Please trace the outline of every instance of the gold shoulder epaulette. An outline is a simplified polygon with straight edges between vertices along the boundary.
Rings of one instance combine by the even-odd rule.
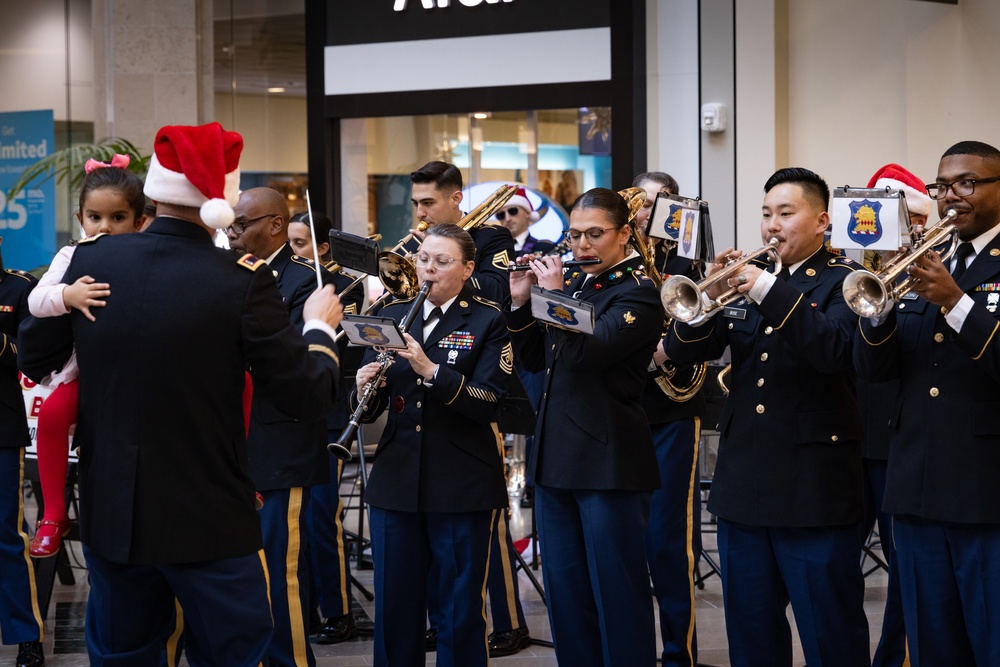
[[[79,239],[76,243],[80,244],[90,243],[94,242],[100,238],[108,234],[102,232],[97,234]]]
[[[293,254],[291,258],[291,261],[308,267],[315,271],[316,269],[314,260],[309,259],[304,257]]]
[[[828,266],[845,268],[852,271],[856,270],[857,266],[857,262],[845,256],[838,255],[831,258],[828,262]]]
[[[237,262],[237,264],[252,271],[256,271],[267,263],[263,260],[249,253],[245,253]]]
[[[30,282],[34,278],[30,274],[22,270],[16,269],[5,269],[6,273],[16,276],[20,277]]]
[[[479,295],[473,295],[472,299],[484,305],[486,305],[494,308],[499,311],[501,310],[500,305],[496,302],[485,298]]]

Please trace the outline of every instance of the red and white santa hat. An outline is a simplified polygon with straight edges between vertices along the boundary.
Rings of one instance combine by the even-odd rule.
[[[222,229],[229,227],[234,220],[233,207],[238,200],[240,179],[239,160],[243,146],[241,134],[225,130],[218,122],[200,126],[166,126],[160,129],[154,141],[154,151],[144,185],[144,193],[153,201],[177,205],[200,207],[200,217],[205,224],[213,228]]]
[[[516,191],[514,195],[508,200],[508,204],[521,207],[527,211],[529,215],[529,219],[533,222],[538,221],[540,216],[537,211],[534,210],[528,198],[524,188],[520,187]]]
[[[927,194],[923,183],[912,173],[898,164],[890,163],[880,168],[871,178],[868,184],[867,188],[882,188],[886,187],[903,191],[909,212],[930,216],[934,208],[933,200]]]

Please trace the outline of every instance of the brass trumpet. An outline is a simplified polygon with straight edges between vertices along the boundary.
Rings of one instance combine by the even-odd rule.
[[[766,256],[770,257],[775,266],[773,273],[777,274],[782,268],[781,258],[777,251],[779,241],[775,238],[771,238],[767,245],[728,262],[724,267],[698,283],[683,275],[673,275],[665,281],[661,289],[661,300],[667,313],[677,320],[683,322],[689,322],[703,315],[708,315],[736,300],[742,296],[736,288],[730,288],[714,299],[708,297],[708,292],[720,283],[726,284],[731,277],[738,274],[751,262]]]
[[[919,240],[909,249],[884,262],[876,272],[857,270],[846,277],[842,286],[843,296],[848,306],[861,317],[879,317],[891,303],[898,300],[913,289],[917,280],[910,275],[898,283],[897,281],[908,269],[916,259],[935,247],[951,239],[951,244],[941,257],[946,262],[956,250],[959,242],[956,227],[952,222],[958,213],[952,208],[941,220],[925,229]]]

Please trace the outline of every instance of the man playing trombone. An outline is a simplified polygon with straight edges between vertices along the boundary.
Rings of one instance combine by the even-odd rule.
[[[677,364],[717,359],[729,345],[732,357],[731,395],[719,420],[721,439],[708,509],[717,516],[727,635],[733,667],[792,665],[792,641],[785,610],[791,602],[806,662],[811,665],[869,666],[868,623],[863,610],[864,582],[859,565],[857,527],[862,515],[860,424],[851,373],[852,335],[858,319],[842,298],[841,283],[854,266],[850,260],[833,256],[822,247],[828,223],[829,188],[823,179],[805,168],[780,169],[766,182],[760,234],[766,243],[774,239],[782,270],[777,276],[767,272],[768,262],[758,259],[719,270],[734,254],[731,249],[720,254],[701,286],[711,298],[730,288],[734,299],[694,325],[675,320],[667,339],[667,353]],[[721,275],[723,284],[708,284],[714,274]]]
[[[864,318],[854,347],[859,372],[872,382],[900,378],[900,398],[887,418],[891,431],[884,510],[894,515],[893,525],[908,646],[913,666],[1000,664],[1000,640],[994,619],[1000,606],[1000,587],[994,575],[1000,556],[1000,432],[996,418],[997,397],[1000,393],[1000,325],[997,314],[1000,288],[1000,150],[981,142],[963,141],[949,148],[941,158],[935,182],[925,186],[942,217],[954,210],[954,223],[961,245],[948,261],[932,250],[914,259],[908,273],[916,279],[914,289],[876,318]]]

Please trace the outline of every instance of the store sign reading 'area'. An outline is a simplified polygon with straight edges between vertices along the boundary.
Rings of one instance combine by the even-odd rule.
[[[467,7],[475,7],[481,4],[502,4],[513,3],[515,0],[456,0],[459,5]],[[444,8],[451,6],[451,0],[419,0],[420,5],[425,9]],[[395,0],[393,7],[394,11],[405,11],[411,0]]]

